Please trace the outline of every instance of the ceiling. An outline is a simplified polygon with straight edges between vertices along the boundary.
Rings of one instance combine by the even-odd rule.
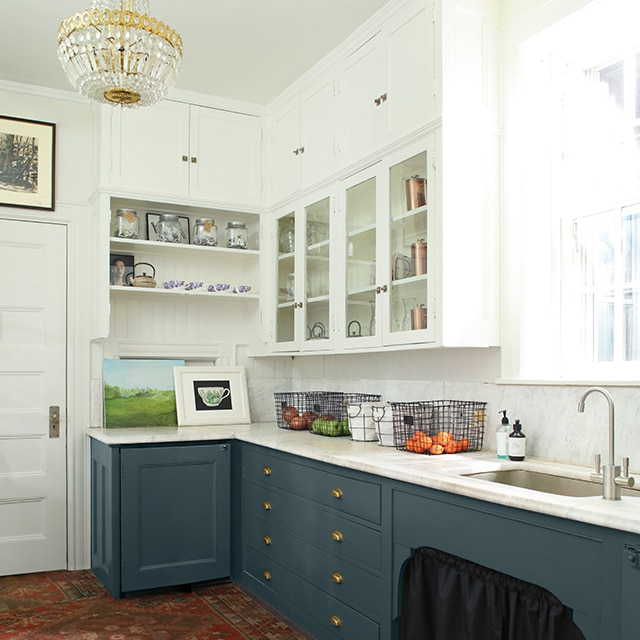
[[[179,90],[200,93],[259,104],[267,104],[308,69],[321,59],[385,4],[388,0],[182,0],[149,0],[150,14],[180,33],[184,42],[184,53],[181,71],[175,86]],[[90,0],[1,0],[3,35],[0,39],[0,79],[64,90],[73,90],[62,70],[56,54],[58,26],[63,19],[90,6]]]

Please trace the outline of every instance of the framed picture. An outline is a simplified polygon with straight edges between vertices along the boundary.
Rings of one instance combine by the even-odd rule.
[[[220,367],[176,366],[174,370],[174,382],[176,393],[176,406],[179,426],[210,425],[238,423],[250,423],[250,417],[245,367]]]
[[[4,116],[0,116],[0,205],[48,210],[55,210],[55,124]]]
[[[174,367],[184,365],[184,360],[128,359],[107,358],[103,360],[104,428],[124,428],[158,426],[177,426],[176,399],[173,372]]]
[[[182,244],[190,244],[190,219],[186,216],[177,216],[180,224],[180,230],[176,232],[174,237],[177,238],[177,243]],[[158,241],[157,224],[161,214],[157,213],[150,212],[146,213],[147,229],[147,238],[152,241]],[[169,240],[163,240],[166,242]]]
[[[132,277],[134,272],[134,255],[110,253],[110,284],[113,286],[130,286],[130,282],[129,277]]]

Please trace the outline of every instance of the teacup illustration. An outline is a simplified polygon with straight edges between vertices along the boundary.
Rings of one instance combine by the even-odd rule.
[[[230,389],[222,387],[198,387],[198,393],[205,405],[212,407],[219,406],[222,401],[230,394]]]

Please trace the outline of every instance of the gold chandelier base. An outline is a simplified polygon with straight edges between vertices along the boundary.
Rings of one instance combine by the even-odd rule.
[[[104,91],[104,96],[107,101],[111,103],[126,105],[134,104],[139,102],[141,98],[140,93],[123,88],[113,88]]]

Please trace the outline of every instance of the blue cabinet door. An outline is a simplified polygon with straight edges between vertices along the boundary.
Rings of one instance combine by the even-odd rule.
[[[230,576],[230,478],[231,466],[230,445],[216,443],[212,444],[124,447],[121,451],[121,526],[122,592],[215,579]]]

